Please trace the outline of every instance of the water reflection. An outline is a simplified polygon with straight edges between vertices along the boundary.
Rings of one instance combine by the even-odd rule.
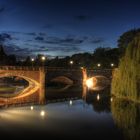
[[[124,135],[127,140],[139,140],[140,138],[140,118],[139,120],[140,116],[140,107],[139,105],[129,101],[125,101],[120,99],[114,99],[113,97],[113,100],[111,104],[111,109],[113,118],[117,126],[123,131]]]
[[[69,103],[71,106],[73,103],[71,99]]]
[[[58,103],[52,103],[42,106],[32,106],[0,110],[0,131],[3,132],[16,134],[20,131],[24,132],[26,131],[30,132],[31,131],[43,133],[44,135],[52,133],[52,136],[58,134],[56,135],[63,136],[65,135],[70,136],[85,136],[83,135],[100,138],[105,138],[113,140],[116,139],[117,140],[123,139],[122,132],[127,140],[139,140],[140,138],[140,106],[131,102],[118,99],[111,97],[110,93],[110,89],[109,87],[103,90],[94,91],[89,89],[85,84],[80,91],[77,87],[72,87],[71,90],[68,90],[68,93],[65,92],[58,95],[58,93],[54,94],[54,98],[57,99]],[[76,100],[70,98],[73,96],[77,96],[81,99]],[[58,98],[64,98],[64,97],[68,100],[61,100]],[[52,93],[51,91],[51,98],[53,98]]]
[[[29,108],[32,110],[35,108],[32,106]]]
[[[101,95],[97,94],[97,100],[100,100],[100,96]]]
[[[12,76],[8,77],[0,77],[0,96],[3,97],[12,96],[12,94],[15,94],[21,91],[29,86],[29,82],[22,78],[15,76]]]
[[[103,90],[100,90],[96,91],[90,90],[85,86],[83,86],[83,88],[82,99],[88,104],[92,105],[94,111],[99,112],[110,112],[110,101],[112,100],[111,98],[113,97],[110,97],[110,89],[109,87]]]
[[[45,115],[45,111],[43,109],[40,113],[40,116],[44,117]]]

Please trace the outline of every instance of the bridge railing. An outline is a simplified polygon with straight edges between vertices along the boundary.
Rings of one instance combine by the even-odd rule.
[[[52,71],[50,70],[55,71],[81,71],[81,69],[79,68],[71,68],[57,67],[45,67],[46,70],[48,70]]]
[[[27,71],[31,70],[34,71],[32,70],[36,71],[37,69],[37,71],[42,67],[35,66],[31,67],[33,66],[0,66],[0,70],[26,70],[24,71],[28,70]]]
[[[87,71],[93,72],[91,71],[96,72],[102,72],[100,73],[112,72],[114,70],[112,69],[87,69]]]
[[[45,67],[46,70],[57,70],[55,71],[59,70],[72,71],[80,71],[83,69],[81,68],[71,68],[57,67]],[[87,67],[87,71],[101,72],[110,72],[114,69],[88,69]]]
[[[0,66],[0,70],[26,70],[24,71],[29,70],[27,71],[32,70],[37,70],[37,72],[40,68],[44,68],[46,70],[58,71],[56,70],[60,71],[58,70],[65,71],[80,71],[83,69],[79,68],[71,68],[57,67],[50,67],[44,66],[46,67],[34,66]],[[87,69],[87,71],[100,72],[110,72],[114,69]]]

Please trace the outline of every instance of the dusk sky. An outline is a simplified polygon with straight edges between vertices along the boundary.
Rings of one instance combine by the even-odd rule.
[[[117,47],[117,41],[120,35],[124,32],[128,30],[140,27],[140,0],[0,0],[0,42],[5,44],[5,49],[8,54],[15,54],[18,56],[25,56],[29,55],[34,56],[38,54],[43,54],[47,56],[64,56],[71,55],[75,53],[89,52],[93,52],[97,47]]]

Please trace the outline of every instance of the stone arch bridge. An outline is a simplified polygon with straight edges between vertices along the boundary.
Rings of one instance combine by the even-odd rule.
[[[109,79],[113,78],[112,77],[112,69],[102,69],[104,70],[98,69],[95,70],[91,69],[83,69],[85,68],[79,69],[68,69],[56,67],[57,68],[47,68],[46,71],[47,69],[46,83],[49,83],[53,80],[51,79],[56,79],[54,78],[62,76],[67,77],[67,78],[72,80],[74,84],[82,84],[84,78],[88,78],[96,76],[103,76]]]
[[[50,83],[53,79],[58,77],[62,77],[62,76],[73,81],[73,85],[74,84],[78,85],[83,83],[83,81],[87,78],[99,75],[104,76],[108,77],[106,78],[111,78],[112,76],[112,69],[104,70],[95,70],[77,69],[69,69],[54,67],[30,67],[12,66],[0,66],[0,78],[4,77],[8,77],[15,76],[20,77],[28,81],[29,85],[29,86],[16,95],[16,96],[8,98],[0,97],[0,102],[5,102],[8,104],[31,102],[36,102],[41,104],[45,102],[45,84],[46,84]]]

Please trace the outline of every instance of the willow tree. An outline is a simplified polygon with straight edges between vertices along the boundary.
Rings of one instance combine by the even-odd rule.
[[[140,28],[136,29],[133,29],[123,33],[119,38],[118,40],[118,44],[119,50],[122,56],[123,54],[124,56],[124,53],[128,45],[135,37],[136,36],[140,33]]]
[[[122,99],[113,98],[113,101],[111,103],[111,109],[113,118],[115,123],[119,129],[123,132],[125,139],[126,140],[139,140],[140,136],[140,118],[139,120],[140,115],[140,111],[139,104],[133,103],[135,102],[125,101]]]
[[[140,101],[140,34],[139,34],[129,43],[126,49],[125,54],[120,61],[120,63],[118,69],[115,70],[113,74],[112,87],[112,94],[113,94],[119,97],[126,97],[132,100],[137,101],[135,100]]]

